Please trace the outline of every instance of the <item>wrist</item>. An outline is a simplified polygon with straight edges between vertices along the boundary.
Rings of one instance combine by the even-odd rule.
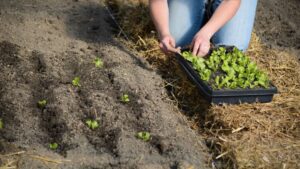
[[[160,32],[159,35],[160,39],[163,39],[165,37],[171,36],[170,32],[166,31],[162,32]]]
[[[203,35],[201,36],[203,36],[207,39],[211,39],[215,32],[216,31],[212,31],[214,30],[208,26],[204,26],[198,33]]]

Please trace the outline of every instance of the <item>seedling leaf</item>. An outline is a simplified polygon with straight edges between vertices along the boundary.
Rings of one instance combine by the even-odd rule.
[[[123,94],[121,97],[121,101],[124,103],[128,103],[130,101],[129,96],[128,94]]]
[[[42,109],[45,108],[46,104],[47,106],[47,100],[43,99],[44,100],[39,100],[37,104],[38,104],[38,107]]]
[[[137,138],[142,140],[146,142],[150,140],[151,136],[149,132],[148,132],[142,131],[144,132],[138,132],[136,135]]]
[[[82,86],[80,84],[80,77],[75,77],[72,81],[73,86],[78,87]]]
[[[103,66],[103,61],[99,58],[98,57],[92,62],[94,63],[96,68],[102,68]]]
[[[4,124],[3,123],[2,119],[0,117],[0,129],[3,129]]]
[[[87,121],[86,119],[86,124],[87,124],[89,128],[93,130],[98,128],[99,126],[98,122],[96,120],[88,119]]]
[[[51,143],[50,142],[49,147],[51,150],[56,150],[58,148],[58,144],[56,143]]]

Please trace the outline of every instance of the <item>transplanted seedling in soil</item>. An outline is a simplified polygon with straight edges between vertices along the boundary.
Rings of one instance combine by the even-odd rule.
[[[126,103],[130,102],[129,95],[127,94],[123,94],[121,97],[121,101],[124,103]]]
[[[2,119],[0,117],[0,129],[3,129],[3,125],[4,127]]]
[[[56,143],[51,143],[50,142],[49,147],[51,150],[56,150],[58,148],[58,144]]]
[[[138,132],[136,135],[137,138],[147,142],[148,141],[150,140],[151,136],[149,132],[148,132],[142,131],[144,132]]]
[[[249,57],[247,56],[241,51],[236,48],[234,48],[232,52],[228,52],[224,47],[219,47],[218,49],[213,51],[210,56],[206,59],[192,55],[192,53],[186,51],[181,54],[187,60],[192,63],[193,68],[197,71],[201,79],[206,82],[211,86],[218,89],[227,88],[233,89],[240,88],[255,88],[259,87],[268,88],[270,84],[267,74],[260,70],[258,68],[255,62],[251,61]]]
[[[80,87],[81,86],[80,83],[80,77],[75,77],[72,81],[72,85],[76,87]]]
[[[98,57],[92,62],[94,63],[96,68],[102,68],[104,64],[102,60]]]
[[[44,100],[39,100],[37,104],[39,108],[43,109],[43,107],[44,109],[47,104],[47,100],[43,99]]]
[[[98,128],[99,126],[98,122],[95,120],[89,119],[85,121],[87,122],[86,123],[89,128],[93,130]]]

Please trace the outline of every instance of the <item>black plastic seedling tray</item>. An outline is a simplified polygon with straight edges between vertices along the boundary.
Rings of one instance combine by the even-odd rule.
[[[186,61],[180,54],[176,54],[176,56],[182,68],[187,74],[190,79],[195,83],[199,90],[201,94],[208,102],[216,104],[221,104],[226,103],[231,104],[250,103],[259,102],[263,103],[270,102],[272,101],[273,95],[277,93],[277,89],[272,83],[269,88],[265,89],[266,88],[244,89],[220,89],[216,90],[211,87],[205,82],[201,80],[197,72],[193,68],[190,62]]]

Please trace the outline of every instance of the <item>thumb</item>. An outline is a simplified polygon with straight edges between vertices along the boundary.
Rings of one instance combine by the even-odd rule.
[[[167,50],[165,45],[162,41],[159,45],[160,49],[165,53],[167,53]]]
[[[173,47],[177,46],[176,45],[175,40],[172,38],[170,38],[170,45]]]
[[[162,50],[164,47],[164,46],[162,42],[160,44],[159,42],[159,46]]]

